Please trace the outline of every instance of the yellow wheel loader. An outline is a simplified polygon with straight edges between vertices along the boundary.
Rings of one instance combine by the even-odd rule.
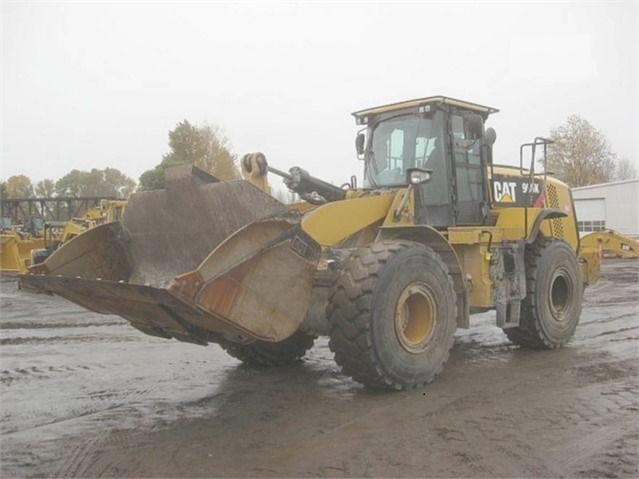
[[[25,219],[23,223],[18,225],[13,225],[10,218],[2,218],[2,222],[0,236],[0,274],[10,276],[26,273],[32,262],[31,250],[42,248],[47,244],[44,237],[44,220],[38,216],[30,216]]]
[[[471,313],[495,309],[496,323],[513,342],[523,346],[552,349],[568,342],[579,322],[584,286],[598,280],[599,255],[581,253],[572,196],[566,184],[534,170],[535,163],[544,156],[549,141],[541,138],[520,147],[520,167],[498,166],[491,161],[495,132],[483,124],[497,109],[438,95],[359,111],[353,115],[362,129],[356,139],[356,150],[364,165],[364,182],[358,187],[354,177],[341,187],[331,185],[296,167],[284,173],[268,165],[264,154],[247,154],[241,161],[245,180],[221,182],[191,165],[168,170],[165,189],[133,194],[120,221],[100,225],[71,240],[21,278],[23,287],[54,293],[96,312],[120,315],[144,333],[199,344],[218,343],[232,355],[252,365],[280,365],[302,357],[318,335],[328,335],[337,362],[354,380],[373,388],[400,390],[421,386],[432,381],[447,360],[456,328],[469,328]],[[285,184],[305,201],[287,206],[268,195],[268,172],[283,177]],[[531,156],[530,167],[524,168],[524,157]]]

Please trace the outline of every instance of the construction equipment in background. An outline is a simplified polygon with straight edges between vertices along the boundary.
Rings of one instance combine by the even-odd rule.
[[[120,216],[127,201],[114,199],[110,197],[54,197],[52,198],[2,198],[2,231],[0,237],[0,274],[9,276],[27,272],[29,266],[41,262],[60,245],[87,229],[107,221],[116,221]],[[80,217],[70,217],[65,215],[83,212]],[[65,217],[69,220],[61,219]]]
[[[98,207],[91,208],[80,218],[72,218],[68,221],[64,222],[49,221],[44,224],[44,244],[42,248],[32,249],[30,255],[30,265],[35,265],[43,262],[56,250],[62,245],[87,230],[108,222],[118,221],[121,217],[127,202],[126,200],[101,200]]]
[[[519,167],[493,165],[492,155],[496,132],[483,124],[497,109],[440,96],[381,106],[353,113],[362,130],[356,137],[357,154],[364,162],[364,184],[359,188],[354,177],[340,188],[325,182],[296,166],[287,173],[269,166],[263,153],[246,155],[241,162],[245,180],[223,182],[190,165],[167,170],[165,190],[134,193],[120,221],[99,225],[74,238],[21,278],[22,287],[58,294],[92,311],[120,315],[144,333],[204,345],[215,342],[240,361],[259,366],[286,364],[303,356],[318,335],[328,335],[330,347],[344,372],[368,387],[398,390],[412,388],[431,382],[447,360],[456,328],[468,328],[470,313],[496,309],[496,323],[514,343],[527,347],[553,349],[568,342],[579,322],[584,285],[598,281],[600,264],[597,253],[581,251],[571,191],[563,182],[533,170],[540,156],[544,162],[548,141],[540,137],[521,147]],[[282,176],[287,187],[306,201],[286,206],[268,195],[268,172]]]
[[[11,218],[12,224],[20,224],[27,218],[33,216],[41,216],[45,222],[52,221],[67,221],[75,217],[83,217],[86,212],[91,208],[98,207],[103,200],[112,201],[118,201],[114,196],[86,196],[80,197],[56,196],[54,197],[0,198],[0,207],[3,217]]]
[[[89,209],[81,218],[72,218],[68,221],[44,221],[41,216],[34,215],[27,217],[22,224],[13,225],[10,218],[2,217],[2,232],[0,236],[0,274],[7,275],[14,275],[28,272],[28,267],[42,262],[61,245],[69,241],[86,230],[107,222],[116,221],[120,219],[126,205],[126,200],[101,200],[99,206]]]
[[[599,251],[604,258],[639,258],[639,240],[621,234],[613,230],[604,230],[590,233],[581,237],[581,244],[583,248],[591,248]]]
[[[0,234],[0,274],[5,275],[15,275],[26,272],[31,263],[31,250],[45,247],[44,232],[44,220],[39,216],[34,215],[26,218],[22,224],[13,225],[9,217],[2,217],[2,230]]]

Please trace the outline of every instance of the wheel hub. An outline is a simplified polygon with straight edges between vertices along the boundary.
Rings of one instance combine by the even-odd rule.
[[[566,313],[568,310],[572,301],[572,284],[570,278],[564,270],[558,270],[553,276],[549,292],[549,301],[551,313],[555,320],[562,321],[566,318]]]
[[[432,291],[425,283],[415,282],[406,287],[401,294],[398,300],[395,313],[395,329],[397,337],[401,345],[407,352],[415,354],[423,352],[430,342],[434,333],[437,320],[436,305],[436,299]]]

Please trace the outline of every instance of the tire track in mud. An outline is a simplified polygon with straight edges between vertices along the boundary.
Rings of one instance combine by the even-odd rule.
[[[550,460],[544,446],[536,446],[525,440],[517,439],[528,424],[538,425],[531,431],[538,435],[550,430],[561,431],[568,427],[575,427],[586,424],[596,430],[588,437],[595,438],[600,424],[600,418],[608,416],[615,411],[621,411],[621,416],[637,409],[637,394],[636,373],[636,358],[618,361],[606,354],[591,355],[588,361],[576,366],[572,356],[562,358],[568,367],[569,377],[572,381],[568,394],[558,393],[558,402],[567,404],[559,407],[524,408],[466,419],[462,430],[448,425],[434,428],[448,449],[455,443],[462,443],[462,447],[453,447],[454,456],[469,469],[460,474],[487,476],[495,474],[488,464],[482,464],[482,454],[468,454],[478,443],[496,444],[503,455],[524,465],[521,469],[511,472],[512,475],[555,476],[573,475],[577,472],[574,467],[583,456],[578,456],[566,464],[563,455]],[[558,368],[562,368],[562,361],[547,361],[555,352],[532,352],[522,351],[529,362],[529,371],[501,384],[492,385],[491,400],[482,401],[474,392],[456,399],[442,407],[434,409],[421,418],[429,422],[441,415],[458,414],[465,409],[488,407],[490,403],[511,393],[515,396],[521,396],[521,391],[535,381],[545,384],[552,384]],[[603,392],[596,408],[590,404],[591,398],[580,401],[574,399],[571,387],[592,384],[599,385],[622,379],[630,380],[631,384],[621,384]],[[397,408],[394,404],[368,412],[361,417],[353,418],[324,433],[330,435],[368,421],[371,413],[376,416],[385,409]],[[462,358],[467,351],[474,357],[476,351],[473,343],[469,349],[468,338],[462,338],[454,345],[452,361]],[[492,344],[484,348],[500,354],[506,352],[516,353],[520,349],[506,344]],[[590,442],[598,447],[603,443],[612,441],[620,433],[612,427],[610,434],[601,436],[603,440]],[[318,437],[298,447],[300,453],[305,449],[322,449],[313,443]],[[622,328],[609,332],[620,333],[637,328]]]
[[[34,337],[4,338],[0,339],[0,345],[4,346],[23,345],[54,344],[65,344],[80,343],[84,344],[89,343],[97,343],[112,342],[114,338],[86,335],[80,335],[76,336],[63,336],[41,337]],[[132,338],[119,338],[118,341],[136,342],[136,339]]]
[[[7,329],[13,330],[14,329],[46,329],[71,328],[105,327],[126,325],[126,322],[122,321],[94,321],[72,322],[53,322],[49,323],[25,322],[8,321],[6,322],[0,322],[0,330]]]
[[[28,418],[39,411],[25,407],[24,415],[10,418],[15,430],[3,435],[2,476],[100,477],[230,475],[385,476],[527,476],[546,477],[637,476],[637,432],[632,420],[637,418],[639,389],[636,340],[637,316],[632,309],[635,286],[609,281],[586,296],[583,320],[569,346],[560,351],[526,351],[508,343],[490,315],[475,318],[473,329],[458,332],[450,360],[439,380],[422,390],[390,395],[367,393],[338,372],[322,342],[302,368],[256,373],[214,359],[208,366],[196,367],[178,355],[169,360],[163,353],[146,358],[155,351],[170,351],[169,343],[131,335],[125,326],[109,339],[117,344],[105,357],[92,356],[106,343],[90,342],[83,354],[68,356],[67,347],[60,343],[24,344],[3,348],[2,354],[23,354],[0,373],[6,391],[19,391],[2,376],[14,376],[27,394],[32,383],[55,389],[71,388],[65,407],[54,411],[51,417]],[[175,399],[171,390],[178,386],[188,387],[209,375],[212,388],[195,399]],[[36,364],[28,363],[30,352],[59,346],[64,353]],[[598,298],[609,297],[610,288],[624,288],[627,297],[601,307]],[[211,374],[220,363],[230,365],[228,373]],[[185,348],[183,353],[193,357],[199,350]],[[98,325],[85,328],[88,333],[103,329]],[[51,328],[60,337],[68,328]],[[119,350],[128,362],[118,361]],[[68,359],[82,364],[63,365]],[[133,355],[130,348],[139,349],[139,355]]]

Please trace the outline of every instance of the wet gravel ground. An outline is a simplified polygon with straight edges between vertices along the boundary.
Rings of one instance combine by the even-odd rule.
[[[15,281],[0,282],[0,460],[0,477],[168,477],[221,476],[550,477],[639,477],[639,418],[639,262],[615,259],[604,264],[602,281],[587,290],[581,323],[570,346],[557,351],[530,351],[511,345],[495,324],[492,312],[472,317],[472,329],[458,331],[450,361],[436,382],[425,388],[405,393],[372,393],[342,375],[333,362],[326,340],[320,339],[306,359],[293,367],[259,371],[246,369],[216,346],[202,347],[144,336],[116,317],[88,313],[64,300],[17,291]]]

